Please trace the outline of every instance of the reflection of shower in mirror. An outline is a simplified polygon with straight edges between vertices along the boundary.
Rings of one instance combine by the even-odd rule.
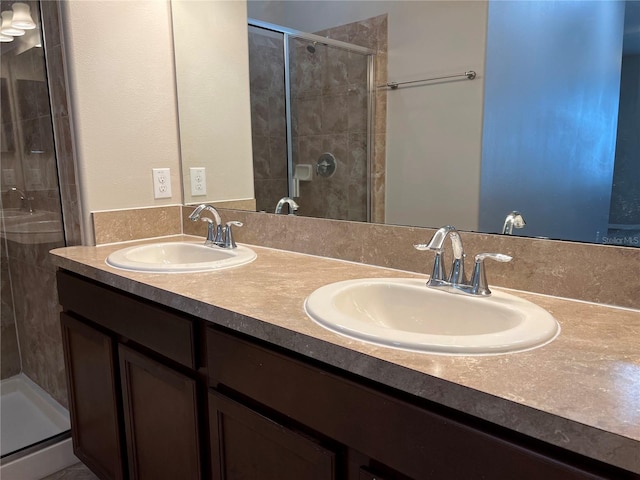
[[[317,175],[327,178],[331,177],[336,171],[337,165],[335,156],[331,153],[326,152],[321,155],[318,160],[316,164],[316,171]]]

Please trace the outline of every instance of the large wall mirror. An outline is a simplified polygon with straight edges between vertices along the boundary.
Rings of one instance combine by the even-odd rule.
[[[249,51],[249,85],[236,85],[251,113],[251,137],[239,149],[239,157],[251,156],[248,166],[236,169],[245,192],[230,194],[229,200],[252,197],[247,207],[273,212],[279,198],[289,196],[299,204],[298,215],[431,227],[452,224],[462,230],[502,233],[505,227],[514,234],[640,247],[640,1],[294,1],[248,1],[241,41]],[[193,167],[207,166],[205,158],[190,158],[185,140],[194,133],[189,111],[199,126],[215,115],[215,111],[202,111],[202,86],[198,91],[178,91],[185,189],[187,193]],[[204,64],[213,57],[220,60],[221,41],[193,43],[194,23],[204,16],[193,13],[186,29],[174,19],[177,76],[185,49]],[[504,224],[511,211],[519,211],[525,223],[514,217]],[[177,2],[188,8],[206,2]],[[233,152],[227,152],[229,165],[234,163]],[[185,196],[185,204],[199,201]],[[212,25],[196,27],[206,32]]]

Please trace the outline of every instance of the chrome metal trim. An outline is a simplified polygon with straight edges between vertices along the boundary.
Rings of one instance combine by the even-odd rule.
[[[477,76],[476,71],[470,70],[461,74],[457,74],[444,76],[427,78],[418,80],[401,82],[389,82],[385,84],[376,86],[376,88],[388,88],[392,90],[396,90],[399,86],[404,85],[426,82],[438,80],[465,77],[469,80],[474,80]]]
[[[292,196],[295,188],[293,176],[294,172],[293,157],[292,113],[291,98],[290,56],[289,41],[289,34],[283,32],[284,75],[285,105],[286,140],[287,148],[287,165],[288,195]]]
[[[376,57],[374,53],[367,56],[367,93],[368,97],[367,104],[368,111],[367,132],[367,152],[366,156],[367,160],[367,222],[371,223],[373,219],[373,210],[374,206],[373,197],[373,176],[375,172],[374,164],[375,160],[375,120],[376,90],[375,85]]]
[[[248,25],[282,33],[291,37],[300,38],[307,40],[311,42],[316,42],[320,44],[332,46],[346,50],[367,55],[375,54],[376,52],[370,49],[363,47],[317,35],[300,31],[279,25],[250,18],[248,18]]]

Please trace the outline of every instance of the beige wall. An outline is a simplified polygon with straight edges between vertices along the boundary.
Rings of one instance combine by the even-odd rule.
[[[391,224],[429,226],[452,224],[461,230],[478,231],[483,104],[485,41],[486,33],[487,1],[461,2],[412,2],[395,15],[389,13],[389,81],[403,81],[448,75],[473,70],[479,75],[476,79],[423,85],[389,92],[388,97],[386,222]]]
[[[487,12],[487,1],[361,1],[331,2],[331,8],[327,8],[327,2],[309,0],[303,2],[249,1],[249,16],[309,32],[388,13],[388,80],[399,82],[474,70],[479,74],[475,81],[450,82],[390,91],[387,97],[386,223],[429,226],[452,223],[463,230],[477,230],[479,202],[483,82]]]
[[[63,18],[74,121],[74,133],[78,156],[81,191],[87,233],[84,243],[94,243],[90,215],[93,211],[178,204],[183,201],[170,1],[161,0],[69,0],[64,2]],[[208,190],[215,193],[206,200],[213,201],[253,198],[249,105],[248,54],[246,28],[246,4],[241,1],[189,2],[189,9],[198,9],[197,16],[207,15],[210,52],[216,53],[207,63],[208,83],[216,86],[187,99],[208,105],[206,117],[188,121],[185,130],[197,137],[201,149],[217,162],[208,171]],[[153,199],[152,168],[171,167],[172,198]],[[197,125],[209,127],[205,133]],[[205,12],[199,11],[208,6],[211,10]]]
[[[109,1],[97,0],[69,0],[64,3],[64,20],[81,188],[87,234],[85,244],[94,241],[90,221],[90,211],[177,204],[182,201],[170,5],[164,0]],[[418,225],[454,222],[460,229],[476,229],[481,122],[482,79],[466,83],[453,83],[400,90],[389,93],[388,116],[387,222]],[[331,9],[323,9],[340,18],[340,24],[351,19],[338,10],[364,6],[371,10],[357,15],[368,16],[389,12],[389,80],[403,80],[473,68],[482,75],[486,2],[336,2]],[[246,27],[242,13],[244,2],[216,2],[220,11],[232,12],[233,20],[216,23],[210,30],[219,32],[213,51],[222,53],[215,63],[218,78],[236,86],[211,90],[209,99],[217,108],[205,119],[222,127],[222,135],[193,134],[210,150],[212,158],[231,170],[212,178],[215,168],[209,168],[208,189],[222,188],[218,200],[250,197],[253,188],[248,170],[251,145],[248,99],[248,76],[233,70],[247,66]],[[154,200],[151,168],[171,167],[173,198]],[[441,202],[451,181],[459,195],[454,202]],[[466,51],[463,58],[452,56],[447,46]],[[455,138],[442,134],[454,124]],[[243,35],[234,42],[228,39],[242,30]],[[322,25],[309,25],[308,30],[322,29]],[[468,43],[469,49],[460,49],[460,42]],[[472,14],[463,14],[471,3]],[[194,124],[184,131],[195,132]],[[198,7],[202,2],[187,2]],[[320,16],[306,15],[309,20]],[[419,9],[431,9],[427,14]]]
[[[180,137],[184,175],[185,204],[254,198],[252,151],[251,146],[247,14],[245,1],[209,1],[173,0],[172,4],[176,59],[176,75],[179,103],[179,113],[181,129]],[[206,167],[207,196],[191,196],[189,167]]]
[[[168,2],[153,0],[121,1],[96,1],[70,0],[63,3],[63,24],[69,69],[70,93],[74,117],[74,133],[79,165],[80,185],[86,227],[90,225],[90,211],[181,203],[179,156],[171,32],[170,7]],[[151,168],[170,167],[173,198],[154,200]],[[93,236],[90,226],[84,243],[91,243]]]

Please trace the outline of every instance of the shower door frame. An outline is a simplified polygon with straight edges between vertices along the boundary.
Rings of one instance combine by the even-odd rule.
[[[283,38],[284,72],[285,106],[285,113],[287,148],[287,167],[288,193],[289,197],[294,190],[293,169],[293,158],[291,100],[290,58],[289,39],[299,38],[304,40],[342,49],[347,51],[361,54],[367,56],[367,144],[366,159],[367,167],[366,171],[367,193],[367,222],[371,223],[373,208],[372,181],[373,173],[375,102],[375,64],[376,52],[368,48],[329,38],[254,19],[248,17],[248,25],[257,28],[282,34]]]

